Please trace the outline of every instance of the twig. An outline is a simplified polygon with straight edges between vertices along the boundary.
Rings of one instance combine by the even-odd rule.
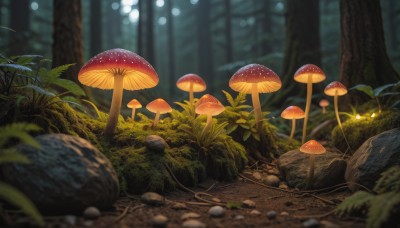
[[[113,221],[108,227],[109,227],[114,224],[117,223],[123,219],[127,214],[130,208],[131,204],[131,201],[129,204],[119,216],[114,220]],[[133,211],[144,206],[145,205],[138,205],[134,207],[133,207],[131,211]]]
[[[294,218],[304,219],[311,218],[321,218],[326,217],[334,213],[333,209],[332,211],[322,214],[318,215],[293,215]]]
[[[208,200],[201,197],[199,196],[202,195],[206,195],[211,197],[212,195],[202,192],[197,192],[194,197],[198,200],[203,202],[208,203],[213,205],[226,206],[224,203],[219,203]]]
[[[323,198],[313,194],[309,193],[304,193],[299,196],[311,196],[319,200],[320,200],[325,203],[332,205],[336,205],[336,203],[334,203],[334,202]]]
[[[297,194],[295,192],[283,189],[281,189],[279,188],[266,185],[251,179],[241,174],[239,174],[240,177],[249,181],[255,184],[271,189],[280,191],[289,193],[293,194]]]
[[[207,192],[214,188],[214,186],[219,182],[215,182],[206,190],[204,191]]]

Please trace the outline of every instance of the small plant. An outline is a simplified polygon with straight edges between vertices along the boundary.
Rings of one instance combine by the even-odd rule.
[[[33,137],[28,134],[28,132],[36,132],[40,130],[40,128],[34,124],[18,123],[13,124],[4,126],[0,128],[0,165],[7,163],[15,163],[28,164],[29,160],[24,156],[18,152],[14,145],[13,147],[12,139],[14,143],[16,139],[21,142],[37,148],[41,146],[35,141]],[[17,189],[5,183],[0,182],[0,198],[15,206],[19,207],[25,213],[35,220],[38,225],[45,225],[42,217],[33,203],[22,193]]]
[[[349,197],[336,208],[335,213],[339,216],[344,216],[352,214],[360,214],[367,217],[366,224],[366,228],[385,227],[389,227],[392,225],[396,224],[400,215],[400,168],[398,165],[387,170],[376,183],[374,189],[374,193],[363,191],[358,191]]]

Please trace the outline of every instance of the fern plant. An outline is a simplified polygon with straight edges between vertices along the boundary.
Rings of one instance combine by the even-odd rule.
[[[41,146],[35,141],[33,137],[28,134],[28,132],[36,132],[40,130],[40,128],[34,124],[20,123],[15,123],[13,124],[4,126],[0,128],[0,165],[8,163],[18,163],[25,164],[30,163],[28,159],[17,151],[12,141],[12,140],[21,142],[37,148]],[[3,182],[0,182],[0,198],[15,206],[19,207],[22,211],[28,215],[37,222],[38,225],[43,225],[44,222],[42,217],[33,203],[22,193],[17,189]]]
[[[349,197],[336,208],[335,213],[339,216],[343,216],[353,214],[367,215],[366,226],[367,228],[386,227],[397,221],[400,215],[400,166],[395,166],[383,173],[381,177],[376,183],[373,189],[375,193],[372,193],[361,191],[355,193]]]

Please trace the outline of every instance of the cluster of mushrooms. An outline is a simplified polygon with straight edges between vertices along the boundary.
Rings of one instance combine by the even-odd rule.
[[[88,61],[81,69],[78,75],[78,79],[82,84],[93,87],[103,89],[113,89],[112,101],[109,113],[108,121],[104,132],[105,136],[109,137],[113,135],[117,124],[121,106],[123,93],[123,89],[130,90],[138,90],[155,87],[159,81],[158,75],[152,66],[142,57],[132,52],[122,49],[111,49],[97,55]],[[274,71],[262,65],[256,64],[249,64],[239,69],[230,79],[229,85],[234,91],[251,94],[257,129],[261,135],[262,123],[263,119],[259,97],[259,93],[269,93],[278,91],[282,85],[280,78]],[[324,72],[317,66],[310,64],[306,64],[297,70],[294,76],[294,80],[298,82],[307,84],[307,96],[305,112],[300,108],[296,106],[291,106],[285,109],[281,115],[283,118],[292,120],[292,128],[289,140],[289,144],[293,138],[295,127],[295,120],[304,118],[302,141],[302,145],[299,150],[310,155],[310,167],[309,178],[312,179],[314,163],[314,156],[325,152],[325,148],[315,140],[311,140],[305,143],[307,122],[310,109],[312,92],[312,84],[320,82],[326,79]],[[181,77],[176,84],[179,89],[189,92],[189,97],[190,105],[195,108],[195,112],[200,115],[207,115],[207,121],[202,133],[207,133],[210,129],[213,116],[217,115],[224,111],[224,107],[214,96],[207,94],[201,97],[195,104],[193,93],[206,90],[206,84],[200,76],[193,74],[188,74]],[[346,95],[347,89],[343,84],[335,80],[327,86],[324,91],[326,95],[334,97],[334,102],[335,112],[339,127],[341,128],[341,124],[338,112],[338,96]],[[171,112],[173,108],[164,100],[159,98],[147,104],[146,108],[151,112],[156,113],[153,125],[154,129],[157,125],[160,114]],[[127,105],[132,111],[132,119],[134,119],[136,109],[142,107],[139,101],[133,98]],[[326,100],[322,100],[320,104],[325,114],[325,107],[330,103]]]

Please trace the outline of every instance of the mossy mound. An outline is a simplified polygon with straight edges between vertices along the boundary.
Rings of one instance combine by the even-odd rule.
[[[382,132],[395,128],[400,127],[400,113],[396,111],[384,111],[376,115],[376,117],[372,118],[369,116],[363,116],[358,120],[354,118],[351,118],[347,120],[342,124],[344,133],[354,153],[362,144],[363,144],[365,140]],[[347,145],[343,137],[343,135],[339,127],[335,127],[332,131],[332,142],[339,150],[343,152],[347,150]]]

